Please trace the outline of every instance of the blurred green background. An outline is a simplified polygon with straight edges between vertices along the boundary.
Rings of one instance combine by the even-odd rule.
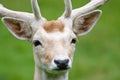
[[[98,22],[94,28],[88,35],[82,36],[77,39],[79,39],[76,46],[76,50],[74,58],[73,67],[70,71],[69,78],[69,80],[120,80],[120,0],[108,0],[110,1],[103,6],[99,9],[103,10],[103,14]],[[34,63],[32,51],[32,45],[28,43],[30,42],[18,40],[12,36],[4,26],[0,20],[0,80],[33,80],[34,70]],[[41,11],[44,17],[45,17],[49,20],[56,19],[63,13],[64,9],[64,5],[63,0],[38,0],[41,8]],[[6,7],[13,10],[23,11],[32,12],[30,2],[30,0],[0,0],[0,4],[1,3]],[[72,0],[73,6],[73,8],[76,8],[82,6],[90,0]]]

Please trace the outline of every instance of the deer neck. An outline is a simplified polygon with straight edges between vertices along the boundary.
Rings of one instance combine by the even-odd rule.
[[[56,74],[48,73],[44,71],[37,67],[35,67],[35,69],[34,80],[68,80],[68,72],[59,74]]]

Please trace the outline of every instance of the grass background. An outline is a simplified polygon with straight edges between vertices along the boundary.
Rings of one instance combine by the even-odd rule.
[[[88,35],[79,37],[79,41],[77,42],[75,55],[74,58],[73,67],[70,71],[69,78],[69,80],[120,80],[120,19],[120,0],[108,0],[110,1],[103,6],[99,9],[103,10],[103,14],[98,22],[94,28]],[[32,51],[32,45],[28,43],[30,42],[18,40],[12,36],[4,26],[0,20],[0,80],[33,80],[34,70],[34,63]],[[38,0],[41,8],[41,11],[44,17],[45,17],[49,20],[56,19],[63,13],[64,9],[64,5],[63,0]],[[30,0],[0,0],[0,4],[1,3],[8,8],[14,10],[32,12],[30,2]],[[87,0],[72,0],[73,4],[73,8],[76,8],[82,6],[89,1]]]

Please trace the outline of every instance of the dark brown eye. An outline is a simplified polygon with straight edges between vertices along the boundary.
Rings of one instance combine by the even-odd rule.
[[[40,46],[42,46],[42,44],[39,40],[35,40],[33,43],[35,47]]]
[[[77,42],[76,38],[73,38],[71,42],[73,44],[75,44]]]

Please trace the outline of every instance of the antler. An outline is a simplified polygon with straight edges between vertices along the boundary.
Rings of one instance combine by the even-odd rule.
[[[109,0],[91,0],[89,3],[84,6],[83,7],[72,10],[72,14],[71,15],[72,19],[73,19],[78,16],[80,16],[80,15],[88,12],[95,9],[100,6],[102,5],[107,1]]]
[[[6,17],[11,17],[16,18],[23,19],[31,23],[34,19],[34,15],[30,13],[25,12],[13,11],[6,8],[1,4],[0,5],[0,16],[3,17],[8,16]]]
[[[66,18],[71,16],[72,8],[71,0],[64,0],[65,6],[65,11],[63,16]]]
[[[10,17],[22,19],[28,21],[30,23],[34,20],[36,19],[36,20],[40,20],[42,18],[39,7],[37,1],[38,0],[31,0],[31,2],[33,10],[34,16],[32,13],[24,12],[15,11],[5,8],[1,3],[0,6],[0,16],[2,17],[6,17],[4,16]],[[34,18],[35,16],[35,19]]]
[[[39,6],[38,7],[38,3],[37,0],[31,0],[32,7],[34,15],[36,20],[40,20],[42,18]]]

